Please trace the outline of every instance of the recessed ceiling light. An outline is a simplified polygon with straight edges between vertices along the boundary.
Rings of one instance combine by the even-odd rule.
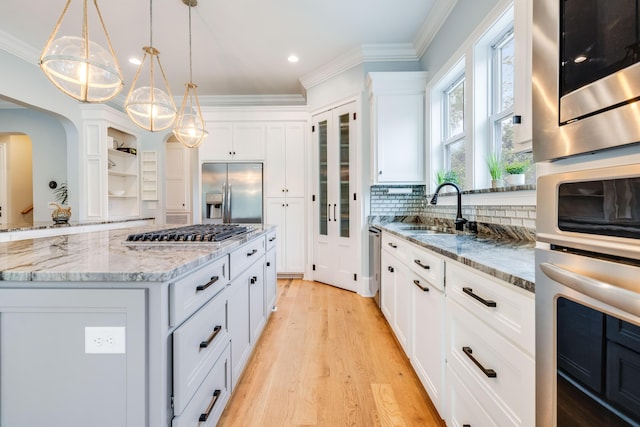
[[[299,61],[299,58],[295,55],[291,55],[288,57],[288,61],[292,63],[295,63]]]
[[[587,60],[587,56],[583,55],[579,55],[574,59],[574,63],[581,63]]]
[[[141,60],[137,58],[131,57],[133,58],[129,58],[129,62],[132,64],[136,65],[140,65],[141,64]]]

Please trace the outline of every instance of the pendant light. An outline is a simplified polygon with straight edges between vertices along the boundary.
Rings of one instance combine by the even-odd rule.
[[[194,148],[200,145],[203,140],[208,134],[205,128],[200,106],[196,91],[198,86],[192,82],[192,43],[191,20],[191,10],[192,6],[197,6],[197,0],[182,0],[189,8],[189,83],[185,84],[186,88],[183,100],[177,118],[173,133],[178,140],[188,148]]]
[[[121,90],[124,84],[121,71],[104,22],[96,0],[93,2],[108,46],[107,50],[89,38],[89,29],[87,13],[87,0],[83,0],[82,36],[58,36],[59,29],[72,0],[68,0],[58,21],[46,44],[40,57],[39,65],[49,80],[59,89],[66,94],[82,102],[103,102],[114,98]]]
[[[173,123],[176,116],[176,107],[172,97],[166,77],[159,58],[159,51],[153,47],[153,12],[152,0],[150,0],[150,46],[143,47],[144,55],[141,63],[136,73],[125,103],[125,110],[133,122],[145,129],[153,132],[169,128]],[[140,74],[148,60],[149,64],[149,86],[143,86],[136,88]],[[161,74],[166,92],[156,87],[155,76],[156,61]]]

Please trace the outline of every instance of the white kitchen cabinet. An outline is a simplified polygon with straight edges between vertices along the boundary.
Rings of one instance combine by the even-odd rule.
[[[534,335],[534,299],[532,294],[462,265],[452,262],[447,264],[446,331],[446,356],[448,367],[461,381],[490,418],[493,424],[501,426],[535,426],[535,360],[533,343]],[[451,426],[459,417],[455,411],[466,403],[454,401],[447,402],[447,421]]]
[[[304,272],[305,262],[305,249],[306,245],[305,232],[305,206],[303,198],[267,198],[265,207],[266,215],[266,221],[269,225],[273,225],[277,226],[277,233],[276,243],[278,250],[277,270],[279,274],[298,274]]]
[[[372,184],[421,184],[425,183],[424,162],[424,114],[426,79],[427,72],[374,72],[368,74],[367,83],[369,88],[372,148]]]
[[[199,147],[200,161],[263,161],[265,157],[265,124],[262,122],[208,122],[206,126],[209,133],[208,136]]]
[[[170,140],[166,143],[165,150],[165,189],[166,193],[165,198],[165,207],[167,214],[188,214],[190,211],[190,189],[188,177],[190,168],[189,165],[189,149],[179,142]]]
[[[353,291],[357,291],[358,255],[358,207],[356,189],[356,147],[358,143],[356,120],[356,103],[352,102],[323,113],[313,116],[312,130],[314,153],[314,192],[313,199],[314,272],[313,276],[315,280]]]
[[[270,312],[275,311],[277,299],[277,257],[277,236],[275,230],[266,235],[266,247],[267,251],[265,255],[265,311],[268,316]]]
[[[267,198],[276,197],[304,197],[305,193],[305,122],[290,122],[288,123],[268,123],[266,129],[266,154],[265,177],[265,193]]]
[[[514,73],[516,80],[514,87],[514,150],[519,151],[529,151],[532,147],[532,130],[533,126],[532,119],[532,18],[533,14],[532,9],[533,0],[521,0],[514,3]]]

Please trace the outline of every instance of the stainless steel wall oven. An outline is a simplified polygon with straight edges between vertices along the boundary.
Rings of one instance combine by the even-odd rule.
[[[640,165],[627,165],[546,175],[538,178],[538,209],[536,263],[536,426],[640,426]]]
[[[564,157],[634,143],[640,141],[640,126],[635,125],[640,117],[640,43],[640,6],[638,0],[536,0],[533,4],[534,11],[533,40],[533,90],[534,156],[537,161]]]

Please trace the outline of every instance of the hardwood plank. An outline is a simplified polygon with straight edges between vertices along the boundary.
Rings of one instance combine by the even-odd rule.
[[[278,280],[278,310],[273,313],[219,422],[220,426],[310,427],[359,426],[431,426],[444,427],[444,423],[433,406],[380,311],[372,299],[323,284],[296,279]]]

